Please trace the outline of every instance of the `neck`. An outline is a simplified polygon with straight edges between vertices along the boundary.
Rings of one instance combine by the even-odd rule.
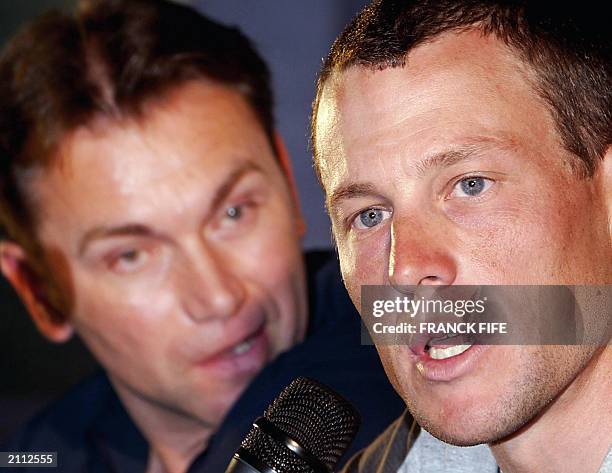
[[[110,379],[117,393],[129,414],[148,442],[150,446],[147,473],[185,473],[193,461],[206,447],[215,430],[214,426],[209,425],[184,413],[172,410],[162,405],[154,403],[137,395],[112,378]]]
[[[609,345],[598,350],[589,363],[567,388],[537,417],[517,433],[490,446],[503,473],[516,473],[549,472],[566,473],[579,471],[596,473],[610,448],[610,440],[612,436],[612,412],[610,408],[610,396],[612,392],[612,346]]]

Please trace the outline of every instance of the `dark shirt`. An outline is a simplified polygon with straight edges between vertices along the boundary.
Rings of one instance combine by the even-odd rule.
[[[358,435],[341,462],[345,461],[354,453],[368,444],[404,410],[404,404],[389,385],[374,347],[361,345],[359,318],[342,284],[335,257],[326,252],[308,253],[307,259],[310,316],[308,330],[304,341],[279,356],[259,373],[234,405],[210,441],[206,450],[194,461],[188,472],[223,472],[252,423],[287,384],[300,375],[311,377],[331,387],[350,401],[361,414],[362,424]],[[145,472],[148,456],[148,444],[125,410],[105,375],[102,373],[82,384],[33,419],[2,451],[58,451],[58,471],[73,472]],[[26,473],[28,468],[20,468],[20,472]]]

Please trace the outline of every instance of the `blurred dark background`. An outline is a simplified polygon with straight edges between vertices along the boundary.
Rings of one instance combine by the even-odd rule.
[[[311,156],[308,146],[308,121],[317,72],[333,40],[343,27],[367,1],[358,0],[194,0],[187,2],[211,17],[227,24],[238,26],[253,40],[271,68],[276,96],[276,114],[278,127],[285,140],[292,157],[304,215],[309,228],[303,246],[308,249],[331,247],[328,217],[324,212],[323,198],[311,165]],[[7,435],[48,402],[58,397],[70,387],[96,368],[95,362],[77,339],[61,346],[46,342],[38,333],[7,282],[0,275],[0,444]],[[0,2],[0,44],[4,44],[23,23],[50,8],[72,9],[75,2],[67,0],[22,0]]]

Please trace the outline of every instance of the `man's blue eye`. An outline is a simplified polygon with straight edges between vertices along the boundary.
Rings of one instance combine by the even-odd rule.
[[[150,263],[151,259],[154,255],[149,251],[134,248],[123,251],[110,259],[108,263],[108,268],[117,273],[123,274],[134,273],[145,268]]]
[[[384,218],[383,211],[379,209],[370,209],[366,211],[359,214],[359,219],[361,224],[366,227],[369,228],[373,227],[379,224]]]
[[[227,217],[228,217],[235,220],[240,218],[241,217],[243,212],[242,207],[238,206],[233,206],[228,208],[227,207],[226,213]]]
[[[467,195],[472,196],[476,196],[483,192],[486,186],[486,180],[481,177],[471,177],[460,181],[460,185],[463,192]]]
[[[141,253],[137,250],[130,250],[124,252],[120,254],[119,258],[122,260],[130,263],[136,261],[141,255]]]

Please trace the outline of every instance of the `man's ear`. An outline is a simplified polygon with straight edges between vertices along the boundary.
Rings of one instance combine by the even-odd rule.
[[[294,176],[288,151],[280,134],[276,130],[274,133],[274,144],[278,160],[287,182],[292,196],[297,214],[296,219],[299,237],[303,237],[306,232],[306,225],[301,210],[298,192]]]
[[[66,320],[62,320],[45,297],[44,285],[30,264],[26,253],[22,247],[15,243],[8,241],[0,241],[0,270],[18,294],[40,332],[51,341],[61,343],[70,339],[73,334],[73,326]]]

